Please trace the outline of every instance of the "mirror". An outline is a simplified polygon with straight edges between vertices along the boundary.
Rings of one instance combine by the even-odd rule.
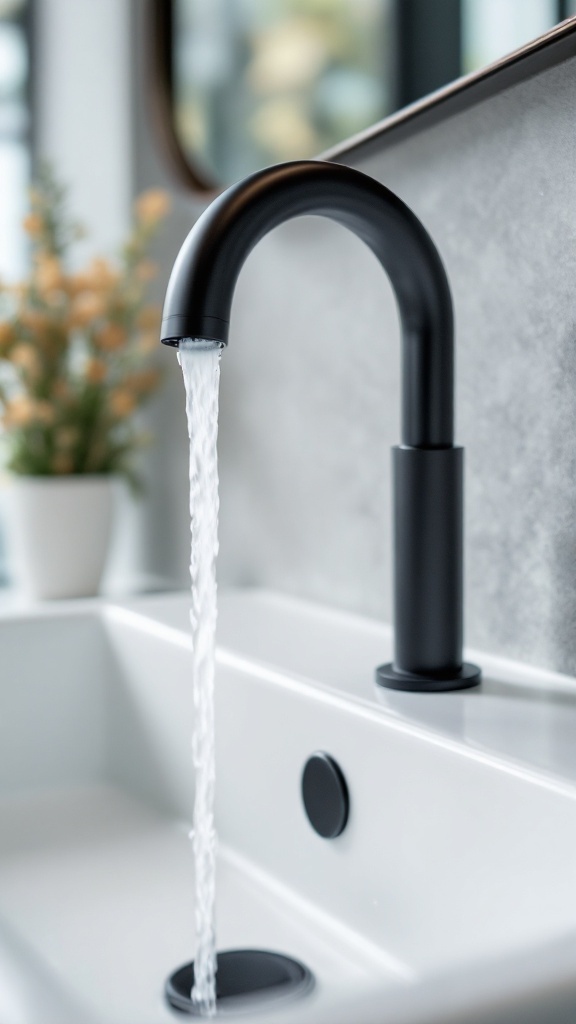
[[[464,74],[483,66],[537,37],[576,10],[576,0],[271,0],[156,0],[155,25],[163,88],[169,104],[168,121],[172,137],[170,144],[190,185],[204,191],[221,187],[269,164],[290,159],[314,157],[392,113]]]

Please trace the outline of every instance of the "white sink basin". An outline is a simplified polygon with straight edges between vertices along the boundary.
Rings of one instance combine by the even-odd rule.
[[[316,976],[315,991],[281,1009],[254,1012],[242,1019],[309,1024],[421,1024],[434,1022],[576,1021],[576,690],[571,680],[473,655],[486,671],[481,689],[429,696],[378,690],[372,669],[391,655],[387,628],[266,593],[248,591],[221,595],[217,687],[217,815],[220,840],[217,911],[219,948],[270,948],[302,960]],[[192,860],[188,834],[192,806],[190,646],[187,597],[173,595],[124,603],[90,602],[0,618],[0,1022],[6,1024],[158,1024],[180,1018],[162,999],[165,978],[194,955]],[[312,829],[301,806],[300,779],[306,759],[320,749],[335,757],[347,779],[351,803],[348,827],[336,840],[323,840]]]

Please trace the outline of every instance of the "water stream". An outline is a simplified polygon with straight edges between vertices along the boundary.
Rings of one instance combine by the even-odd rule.
[[[197,344],[180,345],[178,356],[186,386],[186,404],[190,445],[191,580],[192,584],[193,684],[194,718],[192,749],[196,783],[195,801],[191,836],[195,871],[195,901],[196,953],[194,961],[195,980],[191,996],[194,1007],[201,1016],[212,1017],[216,1012],[216,980],[215,894],[216,840],[214,817],[215,758],[214,729],[214,661],[217,608],[216,591],[216,560],[218,549],[218,488],[217,443],[220,349],[200,349]]]

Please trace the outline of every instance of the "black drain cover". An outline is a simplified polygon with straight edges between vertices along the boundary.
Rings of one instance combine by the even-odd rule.
[[[298,961],[277,953],[258,950],[233,950],[216,954],[218,968],[216,978],[217,1012],[236,1011],[249,1002],[277,1001],[304,994],[312,988],[314,983],[312,973]],[[172,1007],[195,1016],[201,1016],[191,1000],[191,991],[194,981],[194,962],[183,966],[173,973],[166,983],[165,992],[168,1001]]]

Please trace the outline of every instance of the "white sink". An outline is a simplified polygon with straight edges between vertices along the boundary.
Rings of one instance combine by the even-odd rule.
[[[573,681],[473,654],[486,672],[481,689],[429,696],[380,690],[373,682],[373,668],[390,657],[390,635],[386,627],[263,592],[221,594],[217,684],[218,939],[220,949],[253,947],[276,950],[305,962],[317,980],[312,993],[278,1010],[242,1015],[267,1024],[411,1024],[494,1021],[576,1021],[576,690]],[[174,595],[122,603],[88,601],[0,618],[0,1021],[4,1024],[154,1024],[184,1019],[163,1002],[164,980],[194,953],[192,861],[188,832],[192,806],[190,645],[187,597]],[[336,840],[323,840],[312,829],[303,810],[299,784],[306,759],[320,749],[334,757],[346,777],[352,803],[347,828]]]

